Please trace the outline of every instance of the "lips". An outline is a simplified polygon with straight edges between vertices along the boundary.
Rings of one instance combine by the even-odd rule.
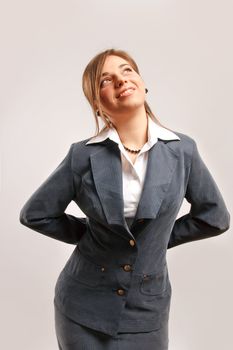
[[[133,87],[129,87],[124,89],[118,94],[119,95],[115,98],[119,98],[124,96],[124,92],[126,97],[127,96],[128,96],[127,92],[128,92],[130,96],[132,92],[132,91],[136,89]]]

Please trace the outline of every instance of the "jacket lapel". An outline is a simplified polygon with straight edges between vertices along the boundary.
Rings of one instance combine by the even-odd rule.
[[[143,187],[135,216],[135,220],[146,218],[151,219],[155,219],[170,183],[171,183],[173,173],[175,169],[178,157],[168,146],[165,141],[159,140],[149,151],[147,169],[145,177],[144,185]]]
[[[113,142],[108,139],[104,144],[100,151],[90,156],[91,161],[91,165],[94,182],[100,201],[104,211],[108,224],[120,224],[125,226],[124,211],[123,195],[122,176],[122,171],[121,158],[120,151],[117,144]]]
[[[116,224],[120,225],[127,226],[124,216],[124,210],[122,178],[122,168],[120,151],[118,145],[108,140],[99,151],[91,155],[91,164],[92,172],[96,189],[108,223],[110,225]],[[147,167],[144,184],[134,220],[145,218],[155,219],[165,195],[171,181],[173,172],[175,168],[177,160],[177,155],[168,147],[164,141],[158,139],[158,142],[149,150]]]

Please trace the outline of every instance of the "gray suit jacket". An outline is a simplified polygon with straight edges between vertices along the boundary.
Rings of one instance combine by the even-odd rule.
[[[85,145],[89,138],[72,144],[67,154],[60,164],[31,196],[20,211],[20,222],[31,229],[50,237],[76,246],[58,278],[55,288],[55,302],[66,315],[82,324],[110,335],[116,335],[118,331],[148,331],[157,329],[168,323],[171,294],[171,286],[167,267],[166,256],[167,249],[184,243],[219,235],[228,229],[230,224],[230,216],[218,187],[199,154],[196,143],[192,138],[184,134],[176,132],[180,139],[166,141],[161,139],[150,149],[144,186],[132,226],[129,228],[124,217],[123,205],[121,155],[118,145],[109,139],[97,143]],[[68,205],[73,200],[85,214],[86,218],[78,218],[64,212]],[[177,215],[184,198],[191,204],[190,211],[185,215],[177,219]]]

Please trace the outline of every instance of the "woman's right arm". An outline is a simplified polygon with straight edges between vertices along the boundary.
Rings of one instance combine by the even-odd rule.
[[[50,175],[31,196],[23,206],[20,212],[19,219],[22,224],[32,229],[49,237],[71,244],[77,244],[86,231],[86,218],[78,218],[72,215],[65,213],[65,209],[75,196],[75,189],[73,179],[73,175],[71,163],[74,144],[73,143],[65,157],[57,167]]]

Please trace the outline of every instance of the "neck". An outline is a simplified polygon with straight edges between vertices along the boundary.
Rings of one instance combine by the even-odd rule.
[[[135,115],[131,118],[125,118],[122,122],[118,121],[118,124],[114,123],[114,127],[115,127],[121,140],[122,144],[132,149],[141,149],[148,139],[148,118],[149,118],[146,113]]]

